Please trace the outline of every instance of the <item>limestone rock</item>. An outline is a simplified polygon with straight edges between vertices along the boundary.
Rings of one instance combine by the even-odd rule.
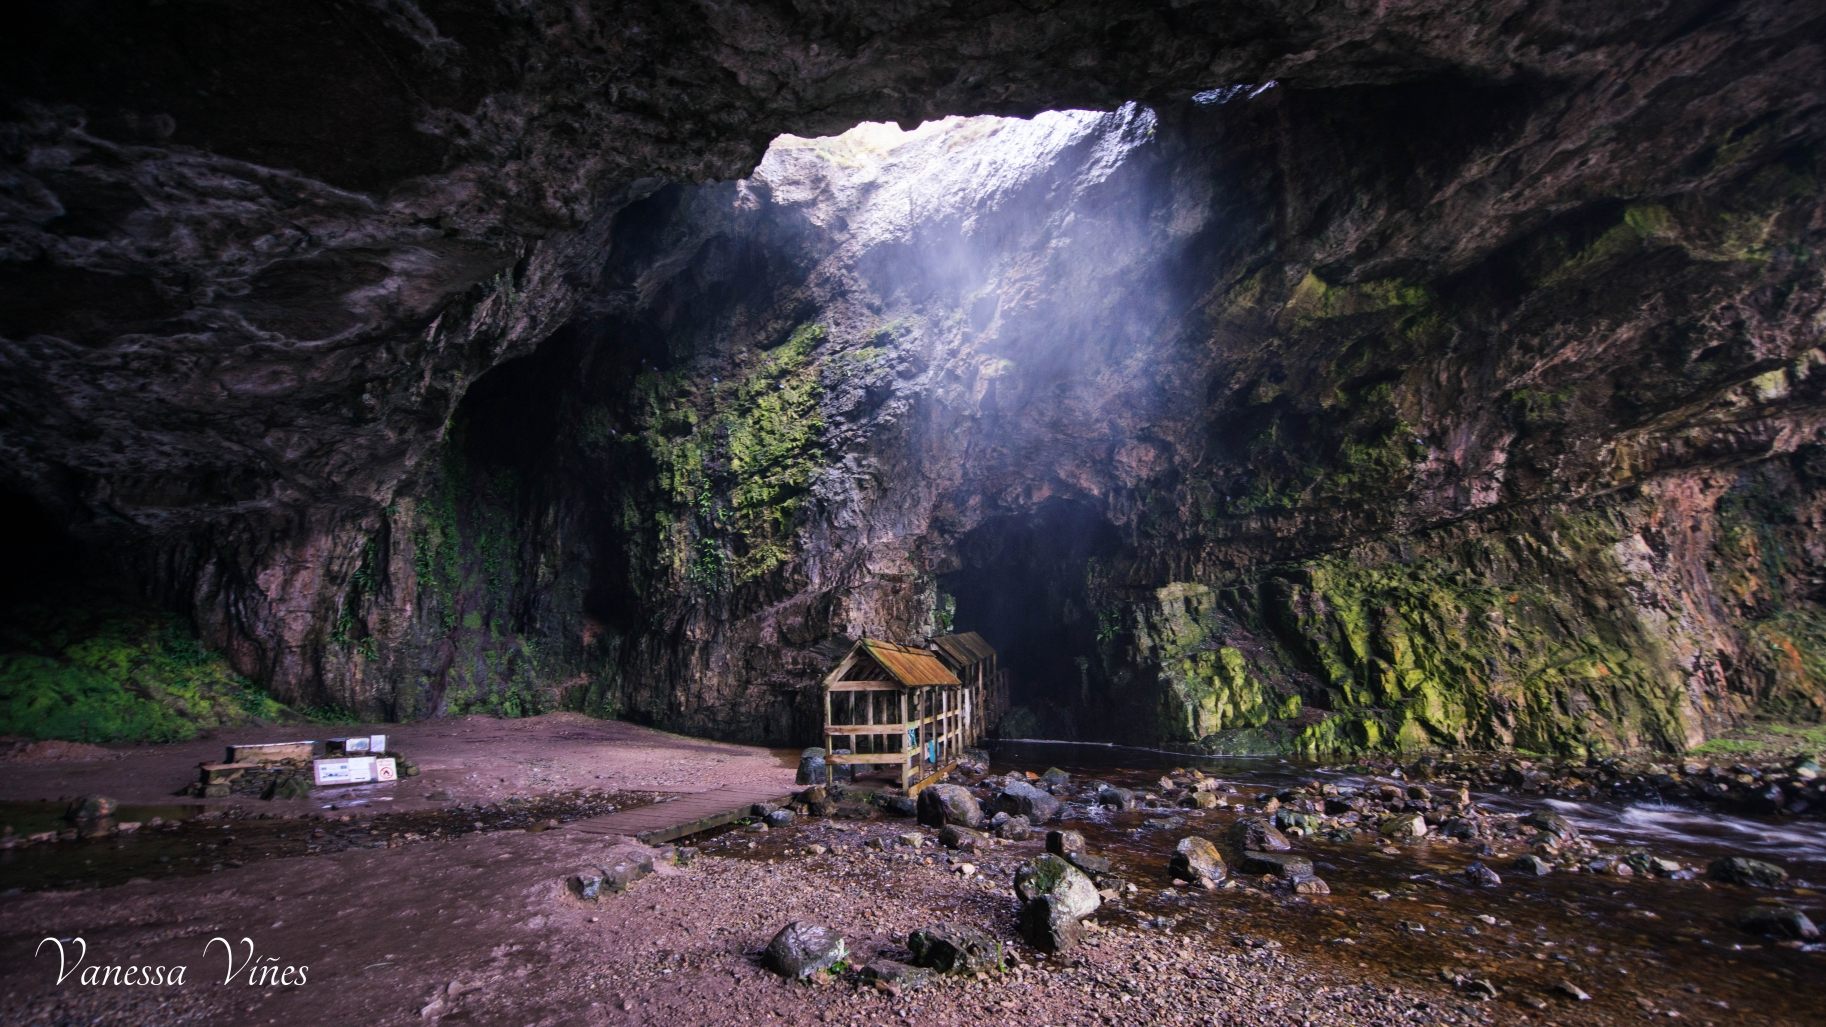
[[[970,852],[981,851],[988,848],[987,836],[980,832],[954,824],[946,824],[940,831],[938,836],[940,844],[953,849]]]
[[[1544,809],[1538,809],[1531,812],[1527,817],[1523,818],[1522,823],[1536,828],[1562,842],[1578,838],[1577,828],[1560,815]]]
[[[941,925],[915,930],[907,938],[907,948],[912,952],[914,965],[929,968],[944,973],[969,973],[1001,969],[1002,951],[1000,942],[973,929],[956,925]]]
[[[1384,823],[1379,830],[1382,835],[1395,840],[1411,840],[1423,837],[1428,833],[1428,824],[1420,814],[1410,813],[1397,816]]]
[[[934,784],[921,791],[918,797],[918,820],[923,825],[936,829],[950,823],[970,828],[978,828],[983,822],[983,813],[975,797],[967,787],[950,784]]]
[[[1032,832],[1033,826],[1026,816],[1017,814],[1012,815],[1005,812],[996,814],[991,823],[994,835],[1002,840],[1023,841],[1028,839]]]
[[[910,990],[925,986],[933,980],[934,973],[931,969],[911,965],[882,957],[878,958],[864,965],[861,972],[862,981],[879,989],[896,993],[902,990]]]
[[[1059,856],[1066,857],[1085,851],[1086,845],[1084,837],[1080,832],[1069,830],[1056,830],[1047,832],[1046,841],[1046,851]]]
[[[999,811],[1024,816],[1034,825],[1043,824],[1057,816],[1061,808],[1061,803],[1056,797],[1029,784],[1021,783],[1010,783],[994,799],[994,808]]]
[[[1822,936],[1815,924],[1800,910],[1785,906],[1769,906],[1759,905],[1744,909],[1737,918],[1738,926],[1752,933],[1804,941],[1816,941]]]
[[[1232,847],[1238,850],[1265,852],[1287,851],[1291,849],[1291,842],[1267,819],[1259,817],[1244,817],[1235,822],[1229,832],[1228,839]]]
[[[1788,875],[1785,869],[1770,863],[1746,857],[1726,857],[1714,861],[1708,866],[1707,876],[1712,880],[1741,885],[1766,888],[1779,887],[1786,883]]]
[[[1291,881],[1314,875],[1314,869],[1310,860],[1305,857],[1287,853],[1246,851],[1238,862],[1238,870],[1243,873],[1256,874],[1270,874]]]
[[[1494,887],[1502,885],[1502,880],[1499,874],[1482,863],[1475,861],[1468,865],[1463,874],[1466,881],[1471,884],[1478,887]]]
[[[762,955],[767,966],[783,976],[791,978],[802,978],[830,968],[848,957],[847,943],[839,933],[825,926],[795,921],[782,928],[772,939]]]
[[[1015,887],[1017,895],[1025,904],[1041,897],[1050,897],[1054,902],[1056,911],[1075,920],[1089,915],[1099,908],[1101,900],[1091,879],[1060,857],[1047,853],[1026,861],[1015,872]]]
[[[1534,876],[1546,876],[1553,872],[1553,865],[1533,854],[1525,854],[1518,857],[1512,865],[1512,869],[1525,875]]]
[[[1209,887],[1221,881],[1227,873],[1227,867],[1217,847],[1207,839],[1199,836],[1188,836],[1177,843],[1169,868],[1171,874],[1178,879]]]

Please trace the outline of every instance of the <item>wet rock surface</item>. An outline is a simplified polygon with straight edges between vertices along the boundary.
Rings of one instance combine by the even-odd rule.
[[[831,928],[816,924],[793,922],[784,927],[772,938],[762,956],[769,968],[785,977],[802,978],[831,969],[847,957],[849,951],[845,939]]]
[[[18,183],[6,264],[6,480],[199,625],[204,640],[283,700],[403,718],[471,708],[612,710],[700,734],[793,742],[839,637],[928,635],[948,597],[979,595],[1030,538],[1084,539],[1047,555],[1047,606],[1091,611],[1070,639],[1035,641],[1011,662],[1080,688],[1023,699],[1018,724],[1233,752],[1471,745],[1576,753],[1684,747],[1760,711],[1816,710],[1813,539],[1818,504],[1818,126],[1809,5],[1768,0],[1719,4],[1682,21],[1647,3],[1587,16],[1425,3],[1367,13],[1261,3],[1242,19],[1201,5],[1119,14],[1090,4],[979,14],[634,7],[612,19],[537,2],[498,17],[432,4],[411,18],[367,7],[305,32],[293,12],[239,11],[209,33],[112,14],[84,26],[50,13],[10,35],[8,162]],[[865,116],[1030,112],[1067,104],[1110,112],[813,140]],[[156,72],[175,47],[219,82]],[[310,37],[311,56],[266,61],[270,40]],[[1746,802],[1793,805],[1789,787],[1762,782]]]

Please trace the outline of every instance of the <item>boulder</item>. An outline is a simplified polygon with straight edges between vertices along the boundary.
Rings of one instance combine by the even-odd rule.
[[[73,822],[80,823],[85,821],[98,820],[112,817],[117,810],[118,804],[116,800],[97,794],[90,794],[73,801],[67,811],[67,819]]]
[[[1180,840],[1176,846],[1169,868],[1173,877],[1206,887],[1213,886],[1224,878],[1227,872],[1227,867],[1216,845],[1205,838],[1197,836],[1189,836]]]
[[[967,787],[950,784],[934,784],[921,791],[917,801],[917,815],[920,823],[937,829],[947,824],[955,824],[977,829],[983,822],[983,813],[975,797]]]
[[[895,992],[914,989],[930,983],[934,976],[933,971],[927,968],[914,966],[885,958],[878,958],[865,965],[861,971],[862,981],[881,990]]]
[[[1526,854],[1517,858],[1512,865],[1513,870],[1522,874],[1532,876],[1546,876],[1553,871],[1553,865],[1538,856],[1531,854]]]
[[[1107,874],[1111,869],[1111,861],[1106,857],[1080,851],[1063,857],[1071,864],[1094,878],[1098,875]]]
[[[1048,831],[1046,839],[1046,852],[1065,857],[1085,851],[1086,845],[1085,840],[1080,832],[1065,830]]]
[[[1066,951],[1076,946],[1082,939],[1083,928],[1078,918],[1071,915],[1065,905],[1050,895],[1043,895],[1024,904],[1019,915],[1018,929],[1023,938],[1036,949],[1049,953]]]
[[[768,813],[764,818],[771,828],[781,828],[791,826],[796,819],[796,815],[788,809],[777,809]]]
[[[1382,824],[1380,832],[1383,836],[1398,840],[1409,840],[1425,837],[1429,828],[1423,817],[1416,813],[1408,813],[1394,817]]]
[[[1742,857],[1729,857],[1716,860],[1709,865],[1707,875],[1712,880],[1754,887],[1778,887],[1785,883],[1788,875],[1783,868],[1763,861]]]
[[[1755,906],[1743,910],[1737,921],[1740,927],[1754,934],[1806,941],[1817,941],[1820,937],[1820,932],[1813,922],[1800,910],[1783,906]]]
[[[1068,787],[1070,783],[1070,775],[1058,768],[1052,767],[1041,774],[1039,780],[1042,785],[1048,789],[1064,787]]]
[[[1329,895],[1331,891],[1328,884],[1320,878],[1313,876],[1304,876],[1293,880],[1293,889],[1296,894],[1309,895]]]
[[[1212,809],[1218,805],[1218,798],[1209,791],[1195,791],[1179,799],[1179,805],[1186,808],[1201,809]]]
[[[1269,874],[1291,881],[1314,875],[1313,864],[1305,857],[1286,853],[1245,851],[1237,866],[1242,873],[1257,874]]]
[[[1275,826],[1284,832],[1295,831],[1303,836],[1317,834],[1322,828],[1322,818],[1316,815],[1284,808],[1276,812],[1273,819]]]
[[[618,893],[626,892],[633,884],[654,872],[651,857],[642,856],[619,861],[612,865],[602,868],[603,888],[611,892]]]
[[[824,802],[829,798],[826,787],[820,784],[806,788],[797,795],[797,801],[808,806]]]
[[[917,805],[915,800],[904,795],[877,793],[872,801],[880,808],[887,812],[900,816],[913,817],[917,815]]]
[[[1479,826],[1474,820],[1464,817],[1451,817],[1439,824],[1437,829],[1439,833],[1447,837],[1463,840],[1470,840],[1479,836]]]
[[[1240,850],[1264,852],[1275,851],[1287,851],[1291,849],[1291,842],[1268,820],[1258,817],[1244,817],[1232,825],[1228,838],[1233,848]]]
[[[939,831],[939,842],[946,847],[963,851],[976,852],[988,848],[988,837],[980,832],[954,824],[947,824]]]
[[[1474,886],[1481,887],[1495,887],[1503,884],[1500,875],[1482,863],[1473,861],[1464,871],[1463,875],[1467,882]]]
[[[1579,833],[1572,824],[1556,813],[1543,809],[1536,809],[1520,821],[1525,825],[1534,828],[1563,842],[1577,838]]]
[[[1015,873],[1015,888],[1018,896],[1025,904],[1043,896],[1053,898],[1060,911],[1076,920],[1093,913],[1100,905],[1101,900],[1093,883],[1089,877],[1057,855],[1049,853],[1034,857],[1021,865]]]
[[[814,747],[805,749],[802,753],[795,781],[797,785],[824,785],[827,774],[826,750]]]
[[[1031,822],[1023,815],[1012,815],[1005,813],[998,813],[992,822],[993,832],[998,838],[1011,841],[1023,841],[1028,839],[1033,829]]]
[[[912,931],[907,940],[907,948],[913,953],[913,965],[947,973],[970,973],[1000,969],[1002,960],[1002,951],[1000,942],[970,928],[954,925],[940,925]]]
[[[1062,806],[1061,801],[1049,793],[1026,783],[1017,782],[1008,784],[996,797],[993,803],[995,810],[1025,817],[1034,825],[1042,824],[1056,817]]]
[[[844,938],[834,930],[825,926],[794,921],[780,930],[769,943],[763,955],[765,965],[788,978],[803,978],[830,968],[847,957],[848,949]]]
[[[1110,786],[1105,786],[1098,790],[1097,799],[1099,805],[1120,810],[1132,810],[1138,808],[1138,800],[1132,790]]]

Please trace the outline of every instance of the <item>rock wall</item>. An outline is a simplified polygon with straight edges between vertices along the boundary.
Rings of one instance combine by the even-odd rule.
[[[611,14],[534,4],[107,5],[38,14],[7,63],[4,474],[289,700],[394,715],[569,705],[740,739],[799,740],[814,724],[810,688],[836,648],[857,635],[1018,624],[1024,722],[1056,734],[1222,746],[1422,743],[1676,747],[1758,708],[1814,715],[1821,142],[1819,17],[1806,4],[1610,5],[1600,12],[1416,4],[1369,16],[1346,4],[779,11],[637,4]],[[1111,112],[812,136],[865,118],[1144,102]],[[258,60],[265,37],[311,40],[314,63]]]

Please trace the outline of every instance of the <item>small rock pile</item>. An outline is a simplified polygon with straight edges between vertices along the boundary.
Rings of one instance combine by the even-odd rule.
[[[272,799],[308,798],[313,788],[314,770],[310,759],[292,758],[258,765],[222,764],[202,764],[199,769],[199,780],[189,787],[188,795],[204,798],[223,798],[235,795]]]

